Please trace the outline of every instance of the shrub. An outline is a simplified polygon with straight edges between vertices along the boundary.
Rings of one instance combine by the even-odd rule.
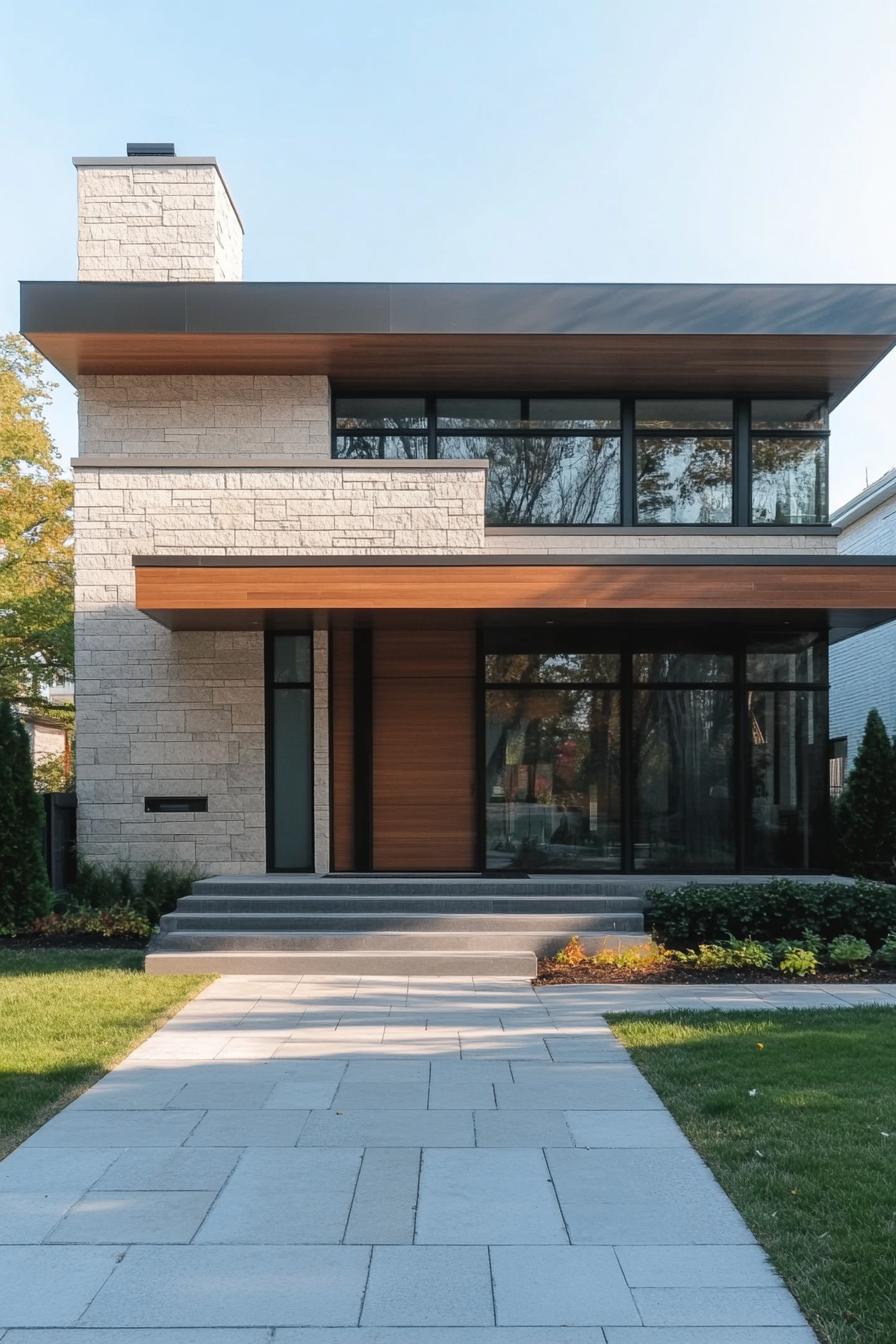
[[[855,882],[805,882],[784,878],[765,883],[736,883],[704,887],[693,882],[674,889],[655,889],[647,894],[651,903],[648,918],[655,939],[673,948],[686,949],[724,941],[732,937],[773,943],[783,939],[806,942],[810,939],[827,941],[848,932],[878,945],[896,925],[896,886],[862,879]]]
[[[690,968],[703,971],[712,971],[732,969],[767,969],[771,964],[771,955],[768,947],[752,939],[742,940],[731,938],[724,943],[699,944],[697,951],[688,950],[680,954],[679,960]]]
[[[896,930],[891,930],[875,955],[875,959],[885,966],[896,966]]]
[[[130,938],[143,940],[148,939],[152,931],[152,924],[145,916],[128,906],[117,905],[102,909],[72,908],[64,912],[55,911],[34,921],[28,932],[39,936],[73,934],[97,934],[107,938]]]
[[[864,939],[845,934],[833,939],[828,948],[828,959],[832,964],[852,966],[868,960],[872,954],[872,949],[869,943]]]
[[[868,715],[862,742],[834,812],[835,853],[838,870],[851,874],[888,878],[896,872],[896,752],[878,711],[873,708]]]
[[[815,952],[805,947],[797,945],[785,946],[779,957],[777,949],[775,955],[778,968],[781,972],[802,977],[816,974],[818,969],[818,958]]]
[[[647,974],[664,969],[670,961],[668,950],[652,941],[634,946],[616,949],[606,948],[599,950],[591,959],[592,964],[618,970],[637,971]]]
[[[585,963],[588,957],[578,937],[574,936],[555,954],[554,960],[560,965],[575,966]]]
[[[135,910],[153,924],[164,914],[173,909],[180,898],[188,894],[199,874],[195,869],[176,865],[150,864],[142,872],[134,873],[124,864],[104,866],[79,860],[77,876],[70,895],[69,908],[100,910],[125,907]]]
[[[43,849],[43,806],[34,789],[30,748],[26,732],[6,701],[0,701],[0,926],[14,929],[46,913],[50,904],[50,892]]]

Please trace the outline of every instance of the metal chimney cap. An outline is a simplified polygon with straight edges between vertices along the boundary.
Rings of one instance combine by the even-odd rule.
[[[126,146],[127,157],[175,157],[175,147],[173,143],[167,142],[128,142]]]

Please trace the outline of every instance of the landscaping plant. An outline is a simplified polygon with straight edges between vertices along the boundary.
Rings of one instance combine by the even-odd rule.
[[[891,879],[896,875],[896,751],[878,711],[874,708],[868,713],[863,739],[835,809],[835,856],[838,870],[853,875]]]
[[[7,701],[0,700],[0,932],[10,933],[49,911],[50,894],[43,849],[43,806],[34,789],[29,741],[26,732]]]
[[[872,954],[872,948],[866,940],[848,935],[842,935],[832,940],[827,951],[828,959],[833,965],[850,967],[855,966],[870,959]]]

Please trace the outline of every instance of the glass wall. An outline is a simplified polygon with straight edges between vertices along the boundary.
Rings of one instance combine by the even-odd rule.
[[[521,397],[366,397],[335,398],[333,452],[336,457],[362,459],[484,459],[490,463],[485,523],[490,526],[651,526],[812,525],[827,521],[827,408],[815,401]]]
[[[828,802],[828,764],[826,663],[824,647],[807,635],[801,642],[773,643],[747,652],[746,693],[749,734],[749,785],[750,815],[747,836],[747,862],[752,868],[813,868],[824,862],[824,842]]]
[[[734,633],[709,649],[676,637],[604,639],[594,632],[589,650],[585,636],[542,631],[524,635],[508,631],[486,632],[484,669],[485,831],[486,867],[493,869],[665,872],[795,871],[825,866],[827,771],[826,642],[816,635],[796,635],[784,640],[748,640]]]
[[[557,654],[513,654],[485,657],[485,804],[486,864],[489,869],[614,870],[620,869],[620,700],[618,655]]]
[[[312,662],[310,634],[273,634],[267,638],[268,867],[275,871],[298,871],[311,869],[313,864],[312,789]]]

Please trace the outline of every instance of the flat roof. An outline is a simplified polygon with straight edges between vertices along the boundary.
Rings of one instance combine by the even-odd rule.
[[[838,403],[896,345],[896,285],[323,283],[213,282],[206,283],[22,282],[21,330],[61,373],[72,380],[85,373],[264,373],[327,374],[338,389],[429,391],[557,391],[652,395],[806,395]]]

